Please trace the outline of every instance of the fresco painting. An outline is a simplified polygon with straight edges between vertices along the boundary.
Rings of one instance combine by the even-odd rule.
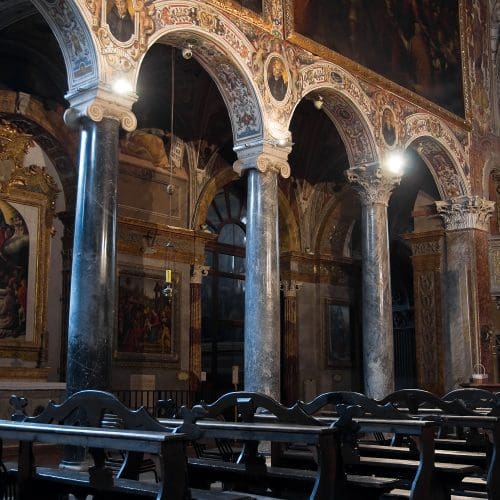
[[[428,99],[459,116],[464,116],[464,106],[461,69],[458,0],[425,0],[418,2],[414,0],[305,0],[294,4],[294,31],[323,45]]]

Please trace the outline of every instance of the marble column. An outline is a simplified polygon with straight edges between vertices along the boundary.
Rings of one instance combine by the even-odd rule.
[[[68,395],[83,389],[111,390],[112,344],[116,318],[116,249],[118,144],[120,124],[127,130],[135,128],[136,121],[132,113],[116,104],[117,98],[98,89],[70,98],[72,107],[65,114],[66,123],[80,129],[80,145],[78,161],[79,174],[75,216],[69,314],[67,367],[66,378]]]
[[[261,147],[256,155],[253,148],[237,152],[239,158],[234,167],[237,172],[248,171],[248,182],[246,252],[245,300],[244,334],[245,390],[263,393],[280,400],[280,300],[278,218],[278,174],[289,177],[290,169],[286,159],[290,149],[273,147],[263,153]]]
[[[189,347],[189,389],[192,394],[200,389],[200,383],[202,367],[201,358],[201,331],[202,311],[201,296],[202,278],[208,274],[209,267],[197,264],[192,264],[191,269],[190,298],[190,331],[189,336],[190,340]]]
[[[443,219],[445,230],[445,270],[443,276],[444,323],[445,367],[445,389],[450,390],[469,380],[475,364],[482,363],[488,370],[491,353],[481,347],[481,329],[491,323],[487,247],[488,221],[493,211],[494,203],[477,197],[460,196],[444,201],[436,202],[437,211]]]
[[[284,322],[282,329],[282,343],[283,353],[282,357],[283,367],[282,373],[283,377],[282,390],[283,388],[282,402],[287,405],[295,403],[299,398],[299,348],[297,328],[297,291],[299,288],[299,284],[293,280],[282,281],[281,286],[283,292]]]
[[[394,358],[390,269],[387,214],[388,201],[393,190],[400,180],[400,176],[386,172],[377,164],[351,168],[347,172],[347,177],[359,194],[362,207],[362,294],[363,354],[364,392],[369,397],[379,399],[394,391]]]

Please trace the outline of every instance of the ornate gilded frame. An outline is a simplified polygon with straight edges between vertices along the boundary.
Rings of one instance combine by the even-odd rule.
[[[234,0],[207,0],[207,3],[247,23],[249,23],[259,28],[268,32],[273,32],[273,10],[275,10],[274,4],[277,0],[262,0],[262,16],[261,16],[249,9],[243,7]]]
[[[151,294],[154,283],[162,284],[165,280],[165,270],[155,267],[138,268],[123,264],[119,266],[117,283],[118,295],[117,320],[117,327],[115,331],[113,346],[114,358],[119,365],[129,367],[142,367],[146,364],[150,366],[163,366],[167,363],[179,363],[179,341],[181,300],[180,285],[181,281],[179,273],[172,271],[173,295],[171,299],[170,342],[168,352],[162,351],[162,340],[160,328],[157,332],[158,337],[155,342],[148,342],[151,351],[141,350],[125,350],[120,347],[120,336],[125,318],[125,315],[121,309],[125,298],[122,285],[128,277],[135,286],[142,284],[144,292],[145,288]],[[139,307],[147,307],[150,303],[144,302]],[[141,328],[143,325],[143,317],[139,318]],[[151,295],[146,295],[147,299],[152,299]]]
[[[345,68],[351,73],[384,90],[393,93],[423,109],[463,128],[470,128],[470,105],[469,70],[467,65],[468,51],[465,36],[466,29],[465,0],[458,0],[459,10],[459,27],[460,33],[462,78],[464,105],[464,117],[459,116],[431,101],[365,67],[330,49],[295,31],[294,22],[294,5],[297,0],[284,0],[284,38],[290,42],[322,58]]]
[[[0,186],[0,200],[14,207],[24,218],[29,230],[30,255],[29,260],[29,270],[27,289],[27,312],[26,335],[16,338],[0,338],[0,358],[6,358],[19,359],[30,362],[35,362],[37,367],[42,365],[47,353],[46,338],[47,298],[48,282],[48,264],[50,252],[50,242],[53,212],[51,199],[44,194],[23,189],[22,185],[18,187],[13,183],[8,183]],[[20,176],[26,177],[21,172],[17,178],[18,182]]]

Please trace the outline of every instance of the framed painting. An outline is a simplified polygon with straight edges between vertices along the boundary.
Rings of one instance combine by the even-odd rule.
[[[48,279],[47,274],[50,243],[50,230],[52,218],[51,206],[48,198],[42,194],[4,186],[0,187],[0,357],[16,357],[26,361],[38,362],[45,357],[44,333],[46,320]]]
[[[272,3],[277,1],[275,0],[207,0],[207,3],[212,5],[261,28],[271,33],[273,27],[271,19],[272,17],[271,13],[273,9]]]
[[[334,301],[329,299],[325,299],[324,306],[324,336],[325,342],[326,364],[327,368],[333,368],[350,367],[352,364],[352,352],[353,348],[351,327],[350,306],[348,303]]]
[[[162,291],[165,279],[165,275],[159,270],[122,269],[119,273],[118,286],[118,311],[117,332],[115,342],[115,359],[127,362],[149,362],[178,362],[177,334],[178,328],[178,293],[175,293],[179,280],[174,274],[172,278],[174,292],[168,297]]]
[[[397,0],[367,0],[355,1],[333,0],[287,0],[286,32],[290,40],[327,59],[345,66],[352,71],[357,72],[390,90],[392,82],[453,114],[463,118],[465,116],[462,71],[460,29],[460,0],[431,0],[424,2],[413,2]]]

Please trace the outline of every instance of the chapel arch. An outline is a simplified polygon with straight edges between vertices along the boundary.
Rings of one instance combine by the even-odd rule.
[[[234,145],[248,141],[253,141],[263,138],[263,119],[257,92],[252,81],[252,77],[249,67],[245,68],[242,59],[234,56],[234,50],[226,41],[219,38],[207,29],[186,27],[180,28],[169,27],[160,30],[151,38],[148,50],[155,43],[161,43],[173,46],[181,50],[189,45],[192,49],[192,55],[210,76],[217,86],[227,108],[232,128]],[[241,37],[240,44],[246,44],[245,51],[252,51],[250,43]]]

